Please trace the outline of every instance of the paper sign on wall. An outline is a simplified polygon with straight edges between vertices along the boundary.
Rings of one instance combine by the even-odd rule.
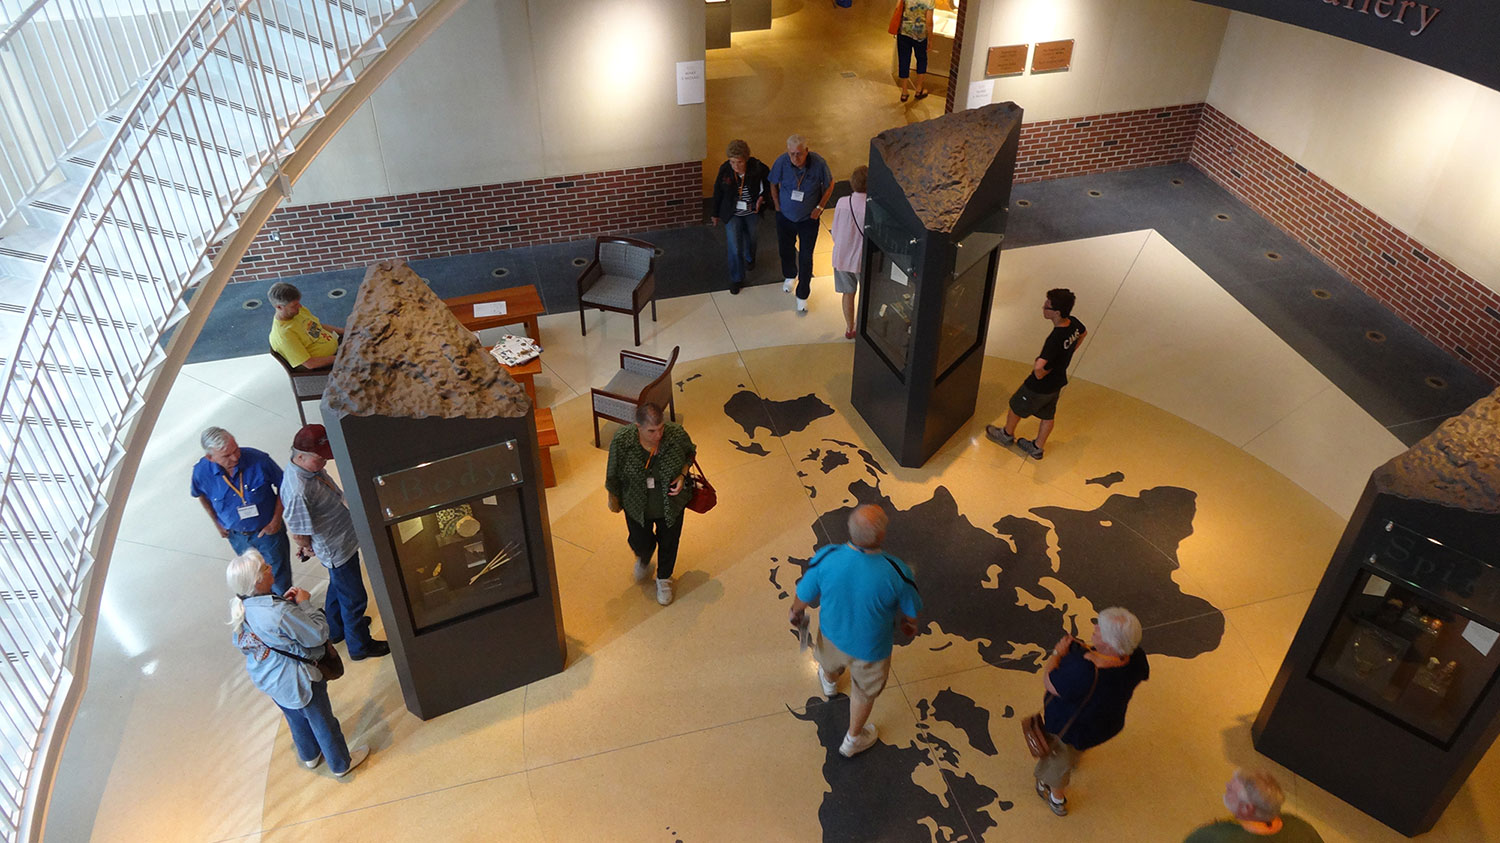
[[[971,83],[969,87],[966,108],[971,109],[982,107],[991,104],[993,93],[993,82],[989,80],[982,80]]]
[[[678,105],[700,104],[705,102],[705,61],[701,60],[676,62],[677,96]]]

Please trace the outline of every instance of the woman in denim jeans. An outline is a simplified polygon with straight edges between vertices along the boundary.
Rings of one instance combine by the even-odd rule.
[[[289,588],[283,597],[272,593],[274,575],[259,553],[252,549],[230,561],[226,570],[226,581],[234,597],[231,602],[232,643],[245,654],[247,671],[256,687],[273,699],[287,720],[299,759],[308,770],[316,767],[326,756],[330,771],[342,778],[368,757],[368,747],[348,748],[339,723],[332,711],[325,681],[317,668],[292,656],[316,660],[328,645],[328,626],[322,610],[307,602],[311,594],[300,587]]]
[[[737,138],[728,144],[726,162],[721,165],[715,180],[711,207],[712,221],[715,226],[722,221],[726,228],[731,295],[738,294],[744,282],[746,270],[754,265],[759,214],[769,198],[769,167],[751,155],[748,143]]]

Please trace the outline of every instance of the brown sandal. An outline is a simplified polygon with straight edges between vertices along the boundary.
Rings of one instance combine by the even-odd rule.
[[[918,90],[915,95],[915,99],[918,100],[922,99],[928,96],[928,92],[924,89],[925,90]]]
[[[903,91],[900,96],[900,102],[907,102],[909,97],[909,92]]]

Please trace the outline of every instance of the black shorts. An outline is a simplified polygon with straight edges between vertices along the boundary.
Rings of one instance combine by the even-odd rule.
[[[1024,381],[1011,396],[1009,403],[1010,410],[1022,418],[1034,416],[1043,420],[1053,420],[1060,392],[1042,393],[1029,388]]]

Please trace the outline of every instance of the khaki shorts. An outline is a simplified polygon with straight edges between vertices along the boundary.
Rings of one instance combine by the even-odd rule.
[[[1072,770],[1076,768],[1084,752],[1061,741],[1056,735],[1048,734],[1048,739],[1051,752],[1036,763],[1033,774],[1037,781],[1055,790],[1065,790],[1070,781]]]
[[[815,658],[826,674],[836,677],[847,668],[850,674],[852,696],[858,696],[871,701],[881,694],[886,684],[890,667],[890,657],[872,662],[852,657],[823,637],[819,629],[815,645]]]

